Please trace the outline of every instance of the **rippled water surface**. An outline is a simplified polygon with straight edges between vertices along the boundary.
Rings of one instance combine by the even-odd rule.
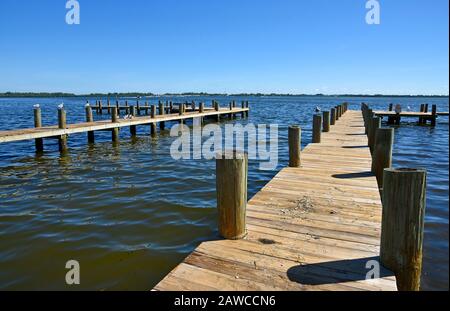
[[[34,141],[0,144],[0,289],[70,289],[65,283],[65,263],[71,259],[79,260],[81,267],[81,285],[76,289],[113,290],[149,290],[202,241],[217,237],[215,199],[215,161],[199,160],[174,161],[170,156],[170,146],[174,139],[167,130],[155,138],[150,138],[148,126],[140,126],[137,138],[130,138],[127,128],[122,130],[120,144],[111,144],[110,133],[96,133],[96,143],[88,146],[85,134],[76,134],[69,137],[70,153],[61,157],[55,140],[45,140],[45,153],[41,156],[34,155]],[[395,130],[394,165],[405,167],[425,167],[428,171],[428,182],[423,280],[422,288],[429,290],[448,290],[448,263],[449,136],[448,117],[440,117],[436,128],[414,126],[415,119]],[[249,196],[253,195],[287,163],[287,125],[296,123],[303,127],[302,140],[304,145],[311,141],[311,122],[314,107],[329,108],[344,101],[351,103],[350,109],[358,109],[363,100],[375,108],[385,109],[390,102],[398,102],[417,111],[421,103],[437,104],[439,110],[448,111],[448,98],[351,98],[295,97],[241,98],[215,97],[224,106],[231,100],[249,100],[251,106],[250,119],[223,122],[279,124],[279,164],[277,170],[261,172],[257,161],[251,161],[249,167]],[[42,106],[44,125],[56,124],[56,108],[62,99],[0,99],[0,130],[33,127],[32,106],[38,103]],[[84,99],[63,99],[68,115],[68,123],[84,121]],[[209,105],[212,98],[190,97],[185,100],[205,101]],[[161,98],[180,102],[186,98]],[[155,104],[158,98],[149,98],[150,103]],[[96,119],[109,117],[95,115]]]

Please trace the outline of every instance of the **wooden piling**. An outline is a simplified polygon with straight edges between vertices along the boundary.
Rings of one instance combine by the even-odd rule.
[[[422,254],[425,210],[426,204],[426,171],[414,169],[384,169],[384,185],[382,195],[382,206],[383,204],[380,258],[383,265],[394,272],[397,280],[397,286],[400,291],[416,291],[420,290],[420,281],[422,266]]]
[[[140,107],[140,103],[138,99],[136,102],[136,112],[134,112],[138,114],[136,115],[140,115],[141,113]]]
[[[91,107],[88,102],[85,107],[85,110],[86,122],[94,122],[92,110],[92,107]],[[88,131],[87,133],[88,143],[94,143],[95,141],[95,136],[93,131]]]
[[[35,128],[39,128],[42,127],[42,121],[41,112],[41,108],[37,106],[38,107],[34,107],[34,124]],[[42,138],[38,138],[36,139],[35,140],[35,144],[36,152],[38,153],[42,153],[44,150],[43,140]]]
[[[330,125],[335,125],[336,123],[336,108],[331,108],[331,114],[330,121]]]
[[[374,147],[372,155],[372,163],[371,170],[376,176],[379,188],[381,191],[383,188],[383,173],[385,168],[391,168],[392,164],[392,157],[394,138],[394,128],[378,128],[376,131]]]
[[[369,135],[371,123],[370,121],[371,121],[374,115],[372,109],[369,108],[366,113],[366,119],[364,120],[365,126],[365,134]]]
[[[323,111],[323,132],[329,132],[330,130],[330,111]]]
[[[119,122],[118,117],[117,109],[115,106],[113,109],[112,107],[111,119],[112,123],[116,123]],[[118,142],[119,140],[119,128],[113,128],[112,131],[112,141],[114,142]]]
[[[215,101],[214,102],[214,107],[215,111],[219,111],[220,110],[220,106],[219,102]],[[220,122],[220,115],[217,115],[217,122]]]
[[[339,111],[338,106],[335,106],[336,116],[336,121],[338,121],[340,117],[339,115]]]
[[[150,124],[151,135],[153,136],[156,135],[156,123],[154,122]],[[151,105],[151,110],[150,114],[151,118],[155,118],[156,114],[156,105]]]
[[[137,130],[135,125],[131,125],[130,128],[130,135],[132,136],[136,136],[137,132]],[[133,105],[131,105],[130,108],[130,115],[133,117],[137,116],[136,115],[136,107]]]
[[[289,152],[289,167],[300,167],[301,165],[301,128],[298,126],[289,126],[288,132]]]
[[[373,153],[374,145],[375,141],[375,137],[377,129],[381,127],[381,118],[379,117],[373,117],[369,122],[371,123],[369,127],[368,142],[369,147],[371,152]]]
[[[103,114],[102,103],[100,99],[98,102],[99,112],[99,114]]]
[[[158,106],[159,111],[159,115],[164,115],[165,113],[165,111],[163,103],[160,100],[159,102],[159,108]],[[164,130],[165,128],[165,122],[161,122],[159,123],[160,125],[160,130]]]
[[[107,111],[109,115],[111,112],[111,107],[110,100],[108,97],[107,102]]]
[[[313,127],[312,142],[315,143],[320,143],[321,141],[321,134],[322,120],[322,116],[319,114],[315,114],[313,117]]]
[[[58,108],[58,125],[59,129],[65,129],[67,128],[66,117],[66,113],[64,109],[65,108]],[[60,135],[58,138],[59,150],[60,152],[64,152],[67,151],[68,147],[67,142],[67,135]]]
[[[241,104],[241,108],[244,109],[245,107],[245,101],[242,101]],[[243,110],[241,113],[241,118],[244,118],[245,117],[245,113]]]
[[[205,104],[202,102],[200,102],[199,105],[199,113],[203,113],[205,109]],[[202,125],[204,120],[203,121],[203,117],[200,117],[199,120],[200,125]]]
[[[432,116],[430,122],[431,126],[436,126],[437,110],[437,105],[433,104],[435,105],[432,105]]]
[[[247,186],[248,164],[248,159],[247,154],[241,154],[235,153],[233,159],[228,159],[224,156],[216,159],[216,179],[217,205],[219,217],[218,226],[220,235],[226,239],[236,240],[244,238],[247,234],[246,225]]]

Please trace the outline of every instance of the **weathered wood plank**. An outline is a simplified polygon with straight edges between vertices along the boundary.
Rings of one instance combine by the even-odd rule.
[[[371,171],[371,157],[364,129],[364,122],[360,112],[347,111],[331,127],[329,132],[322,132],[321,143],[308,145],[301,153],[301,167],[288,167],[283,169],[247,203],[247,237],[241,241],[221,240],[204,242],[156,286],[155,290],[281,290],[397,290],[395,277],[392,272],[382,268],[380,278],[366,280],[366,263],[370,260],[379,261],[382,210],[380,196],[376,178]]]

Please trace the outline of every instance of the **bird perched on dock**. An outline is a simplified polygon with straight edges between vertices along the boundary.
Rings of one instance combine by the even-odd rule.
[[[64,108],[64,103],[60,103],[62,104],[58,105],[58,109],[60,110]]]
[[[321,111],[320,107],[318,106],[316,106],[315,111],[316,113],[320,113]]]
[[[40,108],[40,105],[38,104],[33,105],[34,108]]]

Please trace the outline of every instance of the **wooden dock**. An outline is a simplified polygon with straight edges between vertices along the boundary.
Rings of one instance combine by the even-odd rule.
[[[439,116],[448,116],[450,112],[443,112],[437,110],[437,105],[432,105],[431,112],[428,112],[429,108],[429,104],[422,104],[420,107],[420,112],[408,111],[400,111],[398,112],[394,111],[394,107],[393,104],[390,104],[388,110],[389,111],[373,111],[374,116],[383,118],[384,117],[388,117],[387,123],[390,124],[400,125],[401,118],[418,118],[418,125],[427,125],[427,121],[432,126],[436,126],[436,121]]]
[[[356,290],[397,291],[396,278],[393,273],[380,266],[380,277],[373,279],[365,279],[374,261],[379,262],[382,209],[379,190],[376,178],[371,172],[371,157],[362,114],[358,111],[346,111],[329,131],[321,134],[321,143],[309,144],[301,153],[301,168],[284,168],[259,192],[248,202],[246,220],[247,236],[240,240],[214,240],[201,243],[191,254],[158,284],[153,288],[158,291],[189,290]]]
[[[126,127],[132,128],[141,125],[149,125],[173,121],[180,121],[189,119],[214,117],[227,116],[239,114],[248,114],[249,108],[246,107],[242,108],[231,107],[229,108],[220,108],[216,110],[212,108],[205,108],[201,113],[198,109],[195,111],[188,111],[181,113],[177,110],[177,113],[155,115],[153,116],[135,116],[131,119],[118,119],[113,122],[110,120],[104,120],[92,122],[85,122],[74,124],[65,124],[62,128],[58,125],[4,131],[0,131],[0,143],[12,142],[17,141],[48,138],[57,138],[71,134],[110,130]]]

